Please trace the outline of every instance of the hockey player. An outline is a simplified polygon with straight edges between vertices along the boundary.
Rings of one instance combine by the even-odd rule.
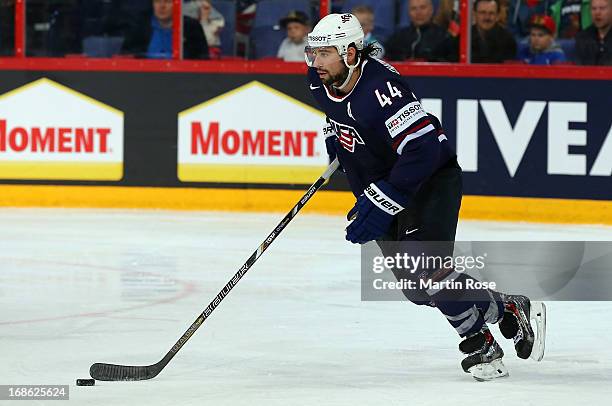
[[[437,118],[425,112],[406,82],[392,66],[372,57],[377,52],[374,46],[364,46],[364,34],[356,17],[350,14],[331,14],[320,20],[308,37],[308,45],[305,51],[310,91],[327,116],[328,129],[326,143],[331,158],[337,156],[356,198],[356,203],[346,216],[351,222],[346,230],[346,239],[354,243],[377,241],[385,254],[392,254],[383,241],[400,241],[405,244],[432,241],[448,241],[452,251],[462,194],[461,168]],[[504,337],[513,339],[518,357],[542,360],[544,348],[545,307],[522,296],[504,295],[490,290],[470,291],[458,289],[429,289],[425,291],[403,291],[407,298],[417,304],[436,306],[462,338],[459,349],[466,355],[462,362],[463,369],[478,380],[488,380],[509,375],[502,361],[504,353],[486,325],[498,323]],[[415,278],[431,278],[437,281],[464,281],[472,277],[451,268],[427,273],[413,273]],[[535,319],[538,335],[533,334],[530,318]]]

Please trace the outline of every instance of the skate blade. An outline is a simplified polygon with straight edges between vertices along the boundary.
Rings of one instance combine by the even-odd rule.
[[[544,303],[539,301],[532,301],[531,304],[530,318],[535,324],[535,337],[532,351],[530,357],[532,359],[539,362],[543,359],[545,350],[546,330],[546,307]]]
[[[501,359],[496,359],[489,363],[479,364],[472,367],[468,369],[468,371],[476,381],[482,382],[483,381],[489,381],[494,379],[501,378],[509,376],[509,372],[503,363]]]

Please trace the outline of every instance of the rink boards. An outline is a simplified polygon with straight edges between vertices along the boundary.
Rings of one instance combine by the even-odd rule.
[[[302,66],[297,66],[271,74],[254,68],[244,72],[208,73],[200,66],[181,65],[184,69],[142,72],[90,70],[0,70],[0,206],[126,207],[276,211],[288,210],[308,184],[317,178],[327,164],[322,129],[324,119],[310,95]],[[612,117],[610,113],[612,82],[609,78],[575,74],[577,70],[559,70],[557,77],[535,71],[524,75],[506,74],[496,78],[473,69],[424,72],[414,67],[401,67],[414,92],[426,109],[441,118],[449,140],[456,148],[465,174],[463,218],[612,224]],[[354,203],[343,174],[336,174],[310,206],[312,212],[343,213]]]

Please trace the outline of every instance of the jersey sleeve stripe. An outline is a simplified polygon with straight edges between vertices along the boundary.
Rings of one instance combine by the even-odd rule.
[[[393,144],[393,148],[397,150],[398,146],[403,142],[404,138],[410,135],[419,131],[425,127],[429,125],[431,125],[431,121],[429,119],[425,119],[407,130],[397,138]]]
[[[431,123],[420,130],[416,132],[408,134],[405,136],[399,145],[396,150],[397,150],[398,155],[401,155],[403,149],[408,142],[417,138],[418,138],[435,130],[435,128]]]
[[[417,131],[421,129],[430,124],[432,124],[429,118],[425,118],[425,119],[410,127],[407,131],[407,133],[412,133]]]

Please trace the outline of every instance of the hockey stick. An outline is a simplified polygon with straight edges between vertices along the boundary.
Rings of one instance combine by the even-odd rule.
[[[104,381],[132,381],[152,379],[160,373],[196,331],[263,253],[272,243],[317,191],[331,176],[340,165],[336,158],[328,167],[319,179],[313,184],[299,201],[260,245],[257,249],[218,294],[208,306],[198,317],[181,337],[159,362],[146,366],[130,366],[100,363],[93,364],[90,368],[90,374],[93,379]]]

